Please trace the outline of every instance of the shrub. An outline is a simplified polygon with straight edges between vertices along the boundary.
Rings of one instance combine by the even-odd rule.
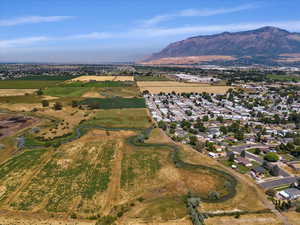
[[[270,162],[277,162],[279,160],[279,156],[275,153],[271,152],[268,152],[264,157],[264,159]]]
[[[47,100],[43,100],[42,103],[43,108],[44,107],[48,107],[49,106],[49,102]]]
[[[54,105],[54,110],[61,110],[62,108],[62,104],[60,102],[56,102]]]

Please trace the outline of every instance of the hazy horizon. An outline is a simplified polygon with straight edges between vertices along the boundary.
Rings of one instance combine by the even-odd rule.
[[[95,0],[90,0],[88,4],[78,0],[72,1],[68,0],[62,1],[54,0],[50,2],[43,2],[35,0],[30,0],[21,3],[16,0],[3,0],[0,4],[1,11],[0,20],[0,62],[43,63],[94,63],[117,62],[131,62],[143,59],[155,52],[159,51],[171,42],[178,41],[192,36],[214,34],[227,31],[231,32],[255,29],[265,26],[274,26],[294,32],[300,31],[300,19],[298,15],[300,1],[284,2],[275,0],[267,1],[255,1],[250,3],[244,0],[228,1],[213,0],[208,2],[200,2],[195,0],[182,2],[178,1],[156,1],[142,2],[135,0],[128,2],[113,1],[103,3]]]

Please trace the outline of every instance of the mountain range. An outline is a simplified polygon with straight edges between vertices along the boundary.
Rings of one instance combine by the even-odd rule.
[[[251,64],[255,63],[280,64],[291,64],[300,62],[300,33],[293,33],[283,29],[268,26],[259,29],[234,33],[224,32],[219,34],[193,37],[173,43],[169,45],[161,51],[152,55],[143,62],[145,64],[198,64],[210,62],[237,63]]]

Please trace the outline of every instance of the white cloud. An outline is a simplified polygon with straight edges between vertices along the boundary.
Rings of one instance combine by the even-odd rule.
[[[143,34],[144,36],[151,37],[167,36],[186,35],[191,35],[212,34],[227,31],[232,32],[237,31],[241,31],[255,29],[266,26],[272,26],[277,27],[291,31],[300,31],[300,20],[298,21],[286,21],[268,22],[246,23],[231,24],[219,25],[197,26],[188,26],[169,28],[146,28],[136,29],[133,33],[139,34]]]
[[[31,45],[39,42],[48,41],[49,39],[48,37],[40,36],[38,37],[34,37],[22,38],[7,40],[0,40],[0,48],[9,48],[11,47]]]
[[[246,5],[241,5],[234,7],[228,8],[208,9],[188,9],[184,10],[171,14],[158,15],[151,18],[147,20],[142,21],[142,25],[145,27],[149,27],[154,26],[162,22],[174,19],[180,17],[197,17],[195,16],[201,17],[218,15],[232,13],[246,10],[251,9],[258,7],[258,5],[256,4],[244,4]]]
[[[162,37],[181,36],[185,35],[189,37],[191,36],[209,34],[213,34],[222,32],[227,31],[231,32],[248,30],[255,29],[265,26],[273,26],[289,30],[290,31],[300,31],[300,20],[295,21],[285,21],[246,23],[228,24],[219,25],[197,26],[188,26],[168,28],[139,28],[126,31],[122,32],[96,32],[84,34],[79,34],[60,37],[47,37],[43,36],[23,38],[7,40],[0,40],[0,48],[5,48],[30,46],[34,44],[42,42],[57,41],[84,40],[91,40],[114,39],[130,39],[134,40],[137,39],[141,40],[142,39]]]
[[[26,17],[21,17],[17,18],[0,20],[0,26],[14,26],[24,24],[34,24],[48,22],[57,22],[74,18],[75,17],[69,16],[28,16]]]
[[[107,39],[113,37],[111,33],[105,32],[94,32],[92,33],[84,34],[68,36],[65,38],[64,39],[74,40],[77,39],[96,39],[94,40],[101,39]]]

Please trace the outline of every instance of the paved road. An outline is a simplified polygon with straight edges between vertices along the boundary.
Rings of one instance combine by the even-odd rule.
[[[262,187],[262,188],[267,189],[273,188],[281,186],[288,185],[293,183],[299,179],[300,179],[300,177],[296,178],[298,177],[286,177],[288,178],[283,178],[276,180],[263,182],[258,184]]]

